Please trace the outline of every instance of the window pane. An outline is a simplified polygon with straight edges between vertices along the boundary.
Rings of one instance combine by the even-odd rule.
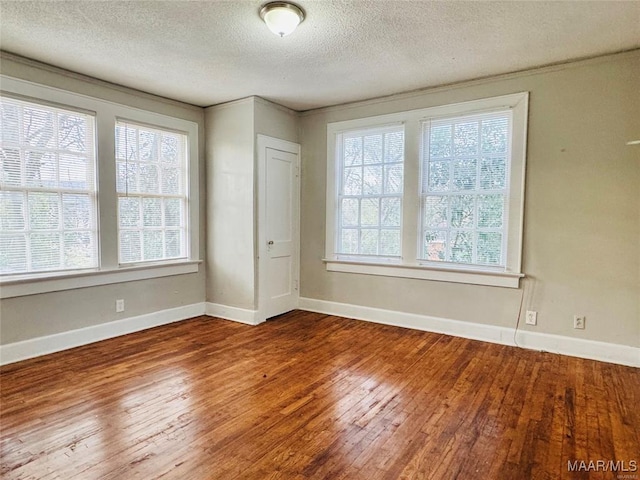
[[[445,261],[447,252],[447,234],[443,231],[437,231],[427,230],[424,236],[424,259],[431,261]]]
[[[425,200],[424,210],[425,214],[425,226],[428,228],[446,228],[448,225],[448,209],[449,197],[445,196],[428,196]]]
[[[44,152],[24,151],[25,173],[25,182],[27,187],[56,188],[58,185],[58,168],[56,155],[54,153]]]
[[[385,229],[380,231],[380,255],[399,256],[400,254],[400,230],[391,230]]]
[[[24,196],[22,192],[14,192],[0,191],[0,232],[22,230],[25,228],[24,207]]]
[[[382,162],[382,135],[372,135],[364,137],[364,164],[376,164]]]
[[[141,203],[139,198],[133,197],[121,197],[118,199],[119,209],[119,223],[120,227],[137,227],[141,226],[141,218],[140,211]]]
[[[401,202],[400,198],[381,198],[381,224],[384,226],[400,226],[401,218]]]
[[[139,164],[134,163],[117,162],[117,193],[139,193],[137,177],[138,177]]]
[[[63,113],[58,113],[58,142],[60,150],[66,150],[81,153],[88,153],[89,146],[87,143],[88,122],[86,117],[82,115]]]
[[[362,160],[363,154],[362,139],[360,136],[355,138],[346,138],[344,142],[344,165],[347,166],[362,165]]]
[[[7,148],[0,148],[0,184],[11,186],[18,186],[22,185],[22,177],[20,153],[19,149]]]
[[[139,231],[121,231],[120,234],[119,257],[121,262],[125,263],[130,262],[137,262],[141,260],[141,235]]]
[[[361,254],[368,255],[378,255],[378,229],[362,229],[361,232]]]
[[[479,232],[477,237],[478,263],[482,264],[497,265],[501,265],[502,239],[502,234],[498,232]]]
[[[153,230],[150,231],[146,230],[143,233],[144,260],[157,260],[163,258],[164,254],[163,249],[163,231]]]
[[[490,189],[504,189],[506,185],[506,157],[486,158],[487,157],[481,159],[480,182],[480,188],[485,190]]]
[[[143,227],[162,227],[162,200],[158,198],[144,198],[143,201]]]
[[[384,134],[384,163],[403,162],[404,158],[404,132],[392,132]]]
[[[165,211],[165,225],[168,227],[177,227],[182,226],[181,218],[183,218],[182,205],[181,200],[177,199],[164,199]]]
[[[4,274],[13,273],[21,273],[27,271],[28,267],[27,263],[26,246],[26,235],[7,235],[0,233],[0,273]]]
[[[159,193],[159,173],[157,165],[141,164],[139,167],[139,175],[140,181],[139,188],[139,192],[144,193]],[[173,191],[169,192],[162,192],[165,193],[177,193],[178,188],[175,184],[167,187],[166,189],[173,188]],[[171,169],[173,173],[178,169]]]
[[[362,193],[365,195],[374,195],[382,193],[382,166],[373,166],[369,167],[363,167],[363,189]]]
[[[452,153],[452,125],[432,125],[429,144],[429,153],[430,157],[434,158],[451,157]]]
[[[54,121],[55,115],[49,108],[41,108],[34,106],[26,106],[23,110],[23,125],[24,139],[25,143],[31,146],[42,148],[52,149],[56,148],[56,137],[54,127]]]
[[[499,228],[503,226],[504,195],[480,195],[478,198],[478,228],[490,227]]]
[[[346,254],[357,254],[359,249],[358,248],[358,229],[342,229],[341,233],[340,252]]]
[[[366,198],[362,200],[361,207],[361,225],[366,226],[378,226],[379,222],[379,198]]]
[[[482,147],[481,149],[482,153],[507,153],[509,122],[508,117],[499,117],[501,118],[488,119],[482,121],[482,130],[481,137]]]
[[[160,141],[161,138],[159,133],[152,132],[150,131],[140,130],[139,135],[139,160],[145,162],[158,162],[158,153]]]
[[[181,233],[179,230],[166,230],[165,233],[165,246],[166,252],[165,254],[166,258],[176,258],[182,256]]]
[[[454,195],[450,197],[451,199],[451,226],[458,228],[472,228],[474,225],[474,201],[475,197],[472,195]]]
[[[92,199],[89,195],[81,194],[62,194],[63,221],[65,229],[73,230],[82,229],[91,229],[93,224],[93,204]]]
[[[59,154],[59,161],[60,187],[65,189],[82,190],[88,190],[91,186],[92,180],[90,158],[67,154]]]
[[[472,156],[477,154],[479,141],[478,134],[479,128],[477,120],[471,122],[457,123],[454,127],[454,153],[456,157],[465,156]]]
[[[443,192],[449,190],[450,162],[448,161],[437,161],[435,162],[429,162],[428,167],[428,191],[433,192]]]
[[[133,161],[137,159],[137,133],[134,127],[118,124],[115,131],[116,139],[116,158],[122,160]]]
[[[458,263],[472,263],[473,259],[473,235],[471,232],[463,231],[452,231],[451,236],[451,261]]]
[[[385,165],[384,169],[385,173],[384,193],[391,194],[402,193],[403,189],[403,164],[394,164],[392,165]]]
[[[69,232],[64,234],[64,260],[66,268],[74,268],[78,269],[85,268],[93,267],[93,258],[95,255],[95,245],[92,232]]]
[[[162,167],[162,188],[161,193],[168,195],[182,195],[182,190],[181,186],[182,182],[180,169],[175,167]]]
[[[162,134],[161,153],[161,158],[163,162],[174,163],[174,164],[179,162],[182,155],[183,147],[183,136],[177,134],[165,133]]]
[[[61,255],[60,234],[56,233],[33,233],[30,237],[30,248],[32,267],[33,270],[55,270],[61,268]]]
[[[59,195],[55,193],[32,192],[28,194],[29,202],[29,220],[30,228],[39,230],[46,229],[60,229],[60,223],[59,200]]]
[[[343,195],[362,195],[362,167],[348,167],[344,169]]]
[[[2,103],[0,106],[0,138],[3,143],[7,142],[15,143],[19,142],[20,108],[15,104]]]
[[[343,226],[357,226],[359,223],[358,206],[359,202],[358,199],[346,198],[342,200],[341,213],[341,221]]]
[[[453,180],[454,189],[459,190],[476,190],[477,168],[477,160],[475,159],[469,159],[455,160],[453,165],[454,167],[454,182]]]

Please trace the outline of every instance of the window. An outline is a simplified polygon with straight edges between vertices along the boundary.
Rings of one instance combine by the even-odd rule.
[[[508,196],[508,184],[507,180],[511,125],[511,110],[504,110],[499,112],[425,121],[422,130],[422,192],[421,199],[422,241],[419,252],[419,259],[431,262],[470,265],[505,267],[506,234],[507,220],[505,216]]]
[[[95,160],[94,138],[95,118],[90,114],[4,97],[0,101],[1,116],[0,127],[2,134],[0,146],[0,273],[5,274],[84,269],[98,267],[97,242]]]
[[[341,164],[340,169],[339,214],[338,253],[368,256],[400,256],[400,249],[402,205],[404,146],[404,133],[401,125],[358,132],[349,132],[342,134],[339,143]]]
[[[0,102],[0,297],[3,298],[197,272],[199,268],[199,192],[198,113],[161,103],[161,109],[175,111],[178,117],[165,115],[0,75],[2,87]]]
[[[188,206],[187,188],[185,182],[187,174],[187,139],[185,134],[119,121],[116,125],[116,160],[118,200],[119,260],[121,264],[169,259],[187,258],[186,244],[187,233],[186,222],[186,213]]]
[[[517,288],[521,277],[522,213],[523,209],[528,93],[521,93],[473,101],[328,124],[326,265],[328,270],[335,271],[499,286]]]

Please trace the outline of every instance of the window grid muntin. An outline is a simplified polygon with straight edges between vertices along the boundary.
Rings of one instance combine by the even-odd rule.
[[[500,268],[505,268],[507,263],[509,187],[513,121],[511,109],[502,109],[495,111],[428,119],[422,121],[420,209],[420,235],[418,239],[418,261],[423,264]],[[505,118],[507,122],[506,146],[504,153],[482,153],[482,122]],[[490,195],[502,195],[502,227],[478,227],[478,197]],[[455,155],[455,124],[468,123],[476,121],[478,125],[477,146],[475,155]],[[505,158],[504,177],[504,189],[481,189],[482,160],[487,159],[500,159]],[[474,196],[473,215],[474,227],[452,227],[451,222],[452,216],[451,197]],[[478,262],[478,239],[480,233],[502,233],[499,263]],[[426,203],[428,197],[447,197],[447,228],[429,227],[426,223]],[[452,259],[451,231],[460,232],[473,232],[472,262],[457,262]],[[475,189],[454,189],[455,174],[455,161],[476,160]],[[448,125],[451,131],[451,155],[431,157],[431,134],[433,127]],[[442,232],[446,234],[446,250],[445,260],[436,260],[427,258],[426,232]],[[429,190],[430,167],[436,162],[448,162],[448,175],[447,190]]]
[[[395,125],[354,130],[349,132],[343,132],[338,139],[339,148],[338,189],[336,252],[341,256],[399,258],[401,254],[402,244],[402,218],[404,167],[404,127]],[[397,199],[399,206],[399,218],[398,225],[391,226],[383,225],[382,210],[382,202],[384,198]],[[381,173],[380,193],[364,194],[365,181],[364,176],[364,167],[380,167]],[[345,188],[345,168],[359,168],[361,173],[361,194],[344,194]],[[365,138],[379,135],[381,138],[380,150],[381,154],[379,162],[365,163]],[[348,139],[360,138],[361,147],[360,164],[345,165],[345,145]],[[385,161],[387,134],[396,134],[400,133],[401,156],[399,161]],[[373,200],[378,199],[378,206],[377,225],[362,225],[362,204],[364,200]],[[387,172],[384,166],[398,166],[403,166],[398,191],[394,193],[385,193],[387,182]],[[358,220],[357,225],[343,225],[343,202],[346,198],[358,201],[357,216]],[[398,254],[381,254],[381,237],[383,232],[397,232],[398,238]],[[362,245],[363,231],[373,231],[377,231],[376,253],[362,253]],[[357,252],[344,252],[342,247],[345,231],[357,231]]]
[[[71,107],[52,105],[31,100],[24,100],[3,95],[0,100],[3,110],[9,105],[17,109],[17,140],[7,140],[4,136],[0,137],[0,149],[5,150],[13,150],[18,152],[20,176],[19,185],[6,182],[4,175],[0,177],[0,192],[13,192],[21,194],[22,215],[23,229],[0,230],[0,235],[3,240],[11,238],[24,238],[25,269],[4,271],[0,265],[0,276],[46,272],[51,273],[73,270],[95,269],[99,266],[98,244],[97,211],[96,153],[95,149],[96,121],[94,114],[78,110]],[[58,227],[54,228],[32,228],[31,222],[30,193],[53,194],[56,198]],[[55,160],[55,175],[54,186],[43,186],[29,185],[26,155],[33,152],[52,155]],[[52,142],[54,146],[40,146],[31,144],[25,133],[25,110],[43,111],[52,116],[51,137],[47,143]],[[89,198],[89,227],[81,229],[65,228],[65,216],[63,198],[67,195],[81,195]],[[60,119],[62,115],[79,118],[84,121],[85,129],[83,137],[85,146],[83,151],[60,148]],[[58,248],[57,265],[49,268],[34,268],[34,237],[45,234],[57,234]],[[61,187],[61,155],[65,155],[86,160],[84,180],[87,187],[67,188]],[[84,257],[89,263],[79,266],[67,266],[66,233],[85,233],[89,235],[89,255]],[[3,118],[3,132],[5,127]]]
[[[118,262],[122,265],[179,260],[189,258],[189,245],[188,222],[189,214],[188,185],[189,139],[187,134],[183,132],[141,123],[122,120],[116,121],[115,138],[116,186],[118,197],[117,208],[118,224]],[[158,167],[157,182],[158,193],[150,192],[130,191],[128,169],[129,164],[141,166],[150,165]],[[121,219],[121,200],[126,198],[138,198],[139,202],[138,214],[139,226],[123,226]],[[139,232],[139,258],[134,260],[123,260],[122,239],[125,232]],[[144,226],[144,203],[145,199],[160,199],[161,208],[160,212],[161,226]],[[155,258],[146,258],[144,233],[153,231],[162,232],[162,256]],[[155,161],[140,160],[140,140],[141,132],[150,133],[160,137],[155,147]],[[172,194],[162,193],[163,185],[163,163],[178,171],[178,194]],[[172,163],[163,161],[162,145],[164,136],[169,137],[179,137],[176,162]],[[178,200],[180,204],[179,226],[166,226],[166,200]],[[167,253],[167,233],[178,232],[178,237],[180,244],[180,253],[172,256]],[[134,154],[133,158],[129,158],[128,129],[132,129],[136,131]],[[125,141],[125,157],[120,156],[118,128],[124,129]],[[125,169],[124,192],[120,187],[120,165],[124,165]],[[136,190],[140,190],[141,182],[141,177],[139,168],[136,177]]]

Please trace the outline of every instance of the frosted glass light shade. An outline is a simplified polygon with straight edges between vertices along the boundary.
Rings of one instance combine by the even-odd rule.
[[[260,12],[260,16],[265,22],[267,26],[272,32],[281,37],[291,34],[304,19],[304,12],[298,6],[285,2],[272,2],[264,6]]]

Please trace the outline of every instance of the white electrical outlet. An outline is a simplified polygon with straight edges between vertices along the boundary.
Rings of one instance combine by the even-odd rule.
[[[586,320],[585,316],[575,315],[574,316],[574,329],[585,329],[585,324]]]
[[[535,311],[526,311],[526,316],[525,320],[526,324],[531,325],[536,325],[537,323],[537,312]]]
[[[124,312],[125,308],[125,306],[124,299],[117,299],[116,302],[116,311],[117,313]]]

